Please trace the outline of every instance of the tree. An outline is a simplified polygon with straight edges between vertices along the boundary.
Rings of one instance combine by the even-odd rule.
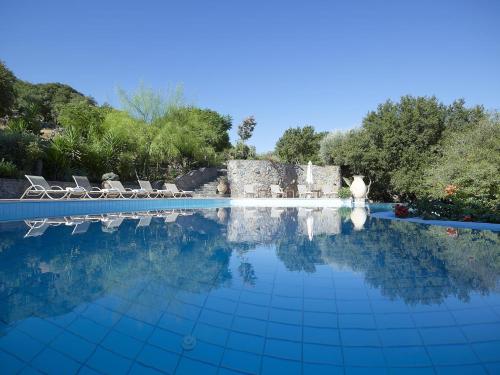
[[[443,156],[435,161],[425,172],[424,184],[426,193],[435,198],[442,198],[446,196],[445,190],[446,186],[453,185],[457,187],[457,194],[460,198],[471,203],[481,203],[493,210],[497,210],[500,203],[500,186],[497,179],[500,174],[500,117],[497,113],[488,118],[481,120],[477,125],[463,132],[459,132],[452,135],[444,142]]]
[[[443,140],[450,134],[473,127],[484,115],[484,109],[480,107],[466,108],[463,101],[459,100],[447,106],[439,102],[436,98],[404,96],[396,103],[388,101],[380,105],[376,111],[369,112],[363,120],[361,128],[347,133],[344,138],[332,148],[329,160],[334,164],[348,167],[351,172],[365,175],[373,181],[371,193],[376,199],[385,200],[395,197],[401,199],[414,197],[423,192],[423,184],[426,168],[441,156]]]
[[[320,161],[319,153],[320,147],[320,142],[327,133],[316,133],[314,127],[310,126],[301,127],[287,129],[277,143],[276,142],[275,152],[282,161],[289,163],[306,163],[310,160],[314,163],[319,163]]]
[[[245,142],[249,139],[250,139],[257,124],[255,120],[254,116],[250,116],[246,118],[242,121],[242,122],[238,127],[238,137],[239,135],[241,142]]]
[[[124,90],[119,88],[118,93],[123,109],[133,117],[138,119],[146,123],[150,124],[154,122],[167,114],[170,110],[184,107],[183,88],[179,86],[174,89],[174,91],[165,96],[161,91],[157,91],[152,88],[146,86],[142,81],[134,93],[130,94]]]
[[[15,75],[10,71],[2,61],[0,61],[0,118],[1,118],[11,113],[13,105],[15,101],[15,96],[14,85],[16,81]]]

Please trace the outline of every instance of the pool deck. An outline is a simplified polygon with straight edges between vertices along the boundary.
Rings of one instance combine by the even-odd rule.
[[[384,212],[380,212],[372,213],[371,216],[376,218],[400,221],[405,221],[409,222],[429,225],[433,225],[446,227],[459,228],[479,230],[488,230],[497,232],[500,231],[500,224],[489,223],[471,222],[452,221],[436,220],[425,220],[417,217],[404,219],[395,217],[395,214],[391,211],[386,211]]]

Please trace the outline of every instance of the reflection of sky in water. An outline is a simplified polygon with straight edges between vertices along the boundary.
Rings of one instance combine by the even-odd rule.
[[[0,359],[3,374],[35,369],[50,373],[70,373],[78,371],[114,372],[205,373],[230,370],[246,373],[332,373],[372,369],[425,372],[440,371],[500,372],[500,245],[499,234],[363,218],[363,213],[342,209],[225,208],[216,210],[163,212],[102,217],[56,219],[0,224]]]

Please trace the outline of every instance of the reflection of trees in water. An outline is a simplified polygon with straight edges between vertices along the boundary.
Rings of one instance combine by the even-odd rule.
[[[482,231],[460,230],[460,235],[454,239],[447,235],[445,228],[420,225],[409,223],[393,221],[376,220],[370,222],[370,229],[360,232],[318,239],[318,245],[321,249],[322,257],[325,262],[348,267],[353,270],[363,272],[368,283],[380,289],[386,295],[393,298],[400,297],[410,303],[433,303],[440,302],[449,295],[454,295],[466,301],[471,291],[485,293],[495,288],[500,271],[499,235],[492,232]]]
[[[225,283],[231,278],[228,266],[231,251],[220,232],[221,226],[196,215],[179,218],[177,224],[167,224],[154,220],[149,227],[136,230],[136,221],[125,221],[115,233],[103,233],[98,224],[93,224],[85,235],[69,236],[68,229],[61,227],[53,228],[41,237],[22,239],[21,230],[7,234],[7,241],[12,241],[12,246],[0,253],[0,291],[2,299],[0,317],[7,321],[17,320],[35,312],[41,315],[63,314],[83,302],[90,301],[117,290],[133,289],[139,285],[155,285],[157,289],[171,290],[173,295],[179,291],[200,292]]]
[[[281,212],[262,210],[250,214],[256,226],[238,226],[238,230],[250,232],[259,227],[261,231],[252,239],[252,233],[241,233],[240,241],[226,234],[228,229],[219,218],[208,219],[199,214],[178,217],[175,223],[166,223],[155,218],[148,227],[136,229],[136,221],[126,220],[114,233],[103,233],[99,224],[92,224],[86,234],[71,237],[69,228],[61,227],[50,228],[43,236],[23,239],[25,227],[1,225],[2,237],[0,244],[0,318],[6,321],[16,320],[33,314],[50,315],[66,313],[81,303],[94,300],[109,293],[135,291],[141,286],[161,291],[163,298],[171,298],[181,291],[197,293],[224,285],[232,278],[228,265],[232,250],[236,251],[240,261],[237,271],[245,283],[256,284],[259,276],[246,253],[263,241],[276,246],[276,254],[290,271],[315,272],[316,265],[329,263],[364,273],[367,282],[392,298],[402,298],[409,303],[436,303],[453,294],[466,301],[471,292],[485,293],[495,288],[500,270],[499,235],[488,231],[460,230],[458,237],[447,236],[445,228],[382,220],[369,220],[364,231],[354,232],[349,221],[343,223],[341,235],[316,234],[311,242],[298,223],[297,210],[287,208]],[[272,214],[273,221],[269,227],[265,227]]]

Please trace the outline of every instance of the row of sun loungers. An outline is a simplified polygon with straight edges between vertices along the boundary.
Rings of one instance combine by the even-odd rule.
[[[193,192],[178,189],[176,185],[165,183],[163,189],[154,189],[149,181],[139,180],[139,189],[126,188],[120,181],[107,181],[109,188],[101,188],[92,186],[87,177],[83,176],[73,176],[76,186],[64,188],[56,185],[51,185],[41,176],[26,175],[30,185],[20,198],[36,198],[41,199],[45,198],[54,199],[77,198],[88,198],[92,199],[107,198],[164,198],[191,197]]]

